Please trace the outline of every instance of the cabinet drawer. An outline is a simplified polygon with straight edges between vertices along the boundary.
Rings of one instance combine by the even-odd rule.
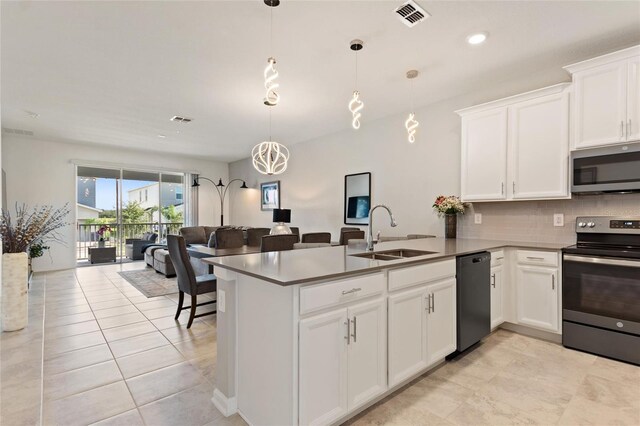
[[[306,286],[300,289],[300,313],[301,315],[337,305],[347,302],[360,299],[374,295],[380,294],[384,291],[385,281],[384,273],[380,273],[372,274],[359,277],[330,282]]]
[[[503,250],[499,250],[501,251],[492,251],[491,254],[491,266],[498,266],[503,264],[505,260],[505,255]]]
[[[517,262],[521,264],[540,265],[558,267],[558,252],[536,251],[518,250],[517,255]]]
[[[421,265],[392,270],[389,273],[389,290],[391,291],[416,285],[435,281],[450,277],[455,276],[456,272],[456,265],[455,259]]]

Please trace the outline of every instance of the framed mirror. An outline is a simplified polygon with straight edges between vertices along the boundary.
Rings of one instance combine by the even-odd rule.
[[[371,204],[371,172],[364,173],[345,175],[344,215],[344,224],[351,225],[368,225],[369,221],[368,215]]]

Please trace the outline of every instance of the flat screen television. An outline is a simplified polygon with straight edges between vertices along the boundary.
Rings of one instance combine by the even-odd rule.
[[[361,219],[367,217],[370,207],[370,196],[356,196],[354,197],[349,197],[348,199],[347,218]]]

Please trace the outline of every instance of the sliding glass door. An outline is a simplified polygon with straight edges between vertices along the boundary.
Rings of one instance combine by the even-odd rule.
[[[126,244],[141,238],[149,233],[157,233],[157,243],[163,243],[168,233],[177,233],[184,222],[185,208],[184,204],[185,178],[184,174],[82,166],[77,166],[77,262],[88,262],[124,261],[139,258],[140,253],[127,253]]]

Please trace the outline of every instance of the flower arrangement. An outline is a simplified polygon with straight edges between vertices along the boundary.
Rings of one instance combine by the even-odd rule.
[[[16,205],[15,209],[16,213],[14,220],[9,211],[3,209],[0,219],[0,235],[2,239],[3,253],[14,253],[29,252],[41,256],[44,251],[50,247],[45,244],[51,242],[63,243],[59,230],[68,225],[64,218],[70,213],[68,204],[55,210],[52,206],[35,207],[30,209],[25,205]]]
[[[441,195],[436,198],[433,205],[434,211],[438,213],[438,215],[442,217],[442,216],[450,214],[457,214],[459,213],[464,214],[465,209],[469,207],[469,203],[463,203],[458,196],[445,196]]]
[[[106,224],[104,224],[98,229],[97,234],[99,235],[100,239],[100,241],[105,241],[105,235],[106,233],[108,238],[109,234],[111,231],[112,230],[110,226]]]

